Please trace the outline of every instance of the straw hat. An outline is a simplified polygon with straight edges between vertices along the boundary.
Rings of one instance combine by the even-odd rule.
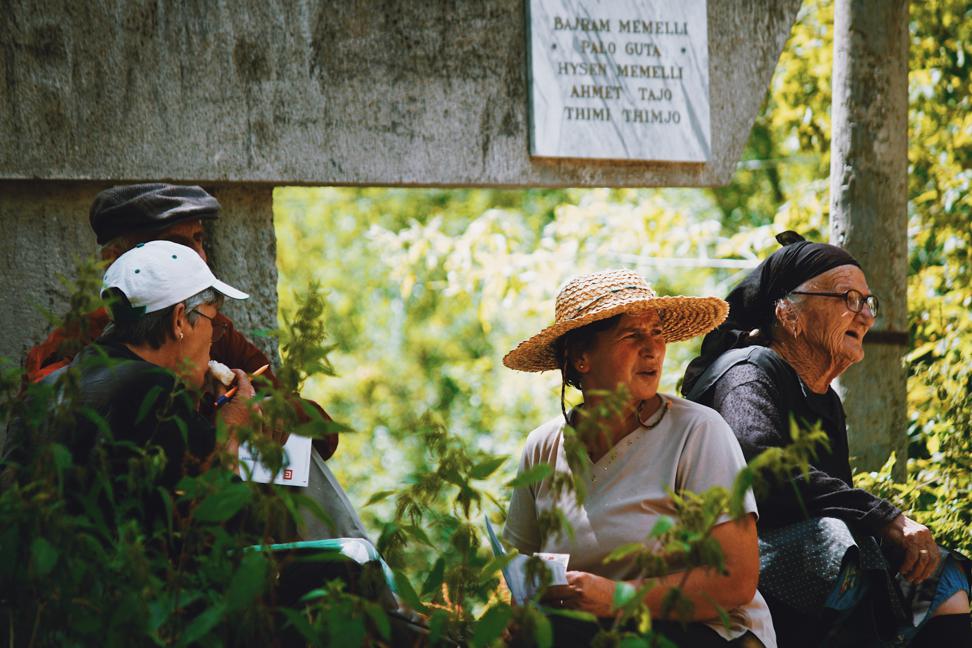
[[[596,321],[627,313],[657,310],[662,319],[661,326],[666,342],[676,342],[709,332],[725,320],[728,313],[728,304],[722,299],[711,297],[658,297],[642,276],[630,270],[608,270],[572,278],[561,290],[556,298],[555,323],[518,345],[503,358],[504,365],[512,369],[535,372],[560,368],[554,350],[554,342],[565,333]]]

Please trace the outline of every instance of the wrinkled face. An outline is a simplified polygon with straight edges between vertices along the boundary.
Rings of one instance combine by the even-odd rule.
[[[649,311],[644,313],[624,314],[614,328],[597,333],[592,347],[575,360],[575,366],[582,375],[582,381],[585,392],[591,389],[615,391],[622,384],[626,386],[634,401],[646,400],[655,396],[658,390],[666,348],[657,311]]]
[[[808,295],[804,295],[797,311],[798,338],[818,351],[824,351],[832,360],[850,365],[864,358],[863,338],[874,323],[874,316],[866,305],[857,313],[851,312],[842,298]],[[811,291],[843,293],[853,288],[866,296],[870,293],[864,274],[857,266],[845,265],[829,270],[810,281],[807,289]]]
[[[196,388],[201,388],[205,379],[209,361],[214,329],[210,318],[217,316],[218,310],[213,304],[201,304],[193,310],[203,315],[196,318],[195,324],[188,324],[184,329],[184,337],[179,342],[179,350],[185,370],[183,377],[188,384]]]
[[[183,221],[166,228],[155,235],[155,239],[169,241],[190,247],[195,250],[203,260],[208,262],[207,256],[204,248],[205,236],[205,232],[201,219],[190,219],[192,220]]]

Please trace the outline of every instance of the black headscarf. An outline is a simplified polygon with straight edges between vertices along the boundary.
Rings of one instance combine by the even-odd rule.
[[[683,394],[687,394],[701,374],[725,351],[757,344],[759,339],[767,339],[775,318],[775,305],[777,301],[808,280],[841,265],[861,266],[847,251],[833,245],[809,242],[795,232],[787,231],[775,237],[784,246],[762,262],[743,279],[725,298],[730,306],[728,320],[703,338],[701,354],[690,363],[685,373],[682,388]],[[751,335],[756,328],[760,333]]]

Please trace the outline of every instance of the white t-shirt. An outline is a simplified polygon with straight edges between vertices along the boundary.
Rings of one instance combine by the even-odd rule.
[[[571,554],[568,569],[589,572],[617,581],[639,577],[634,557],[605,564],[602,560],[617,547],[634,542],[644,542],[660,515],[674,516],[674,507],[665,489],[678,493],[685,491],[702,492],[715,485],[731,488],[736,474],[745,466],[744,456],[730,428],[715,410],[683,399],[666,395],[672,406],[655,428],[638,427],[590,467],[585,502],[579,505],[571,492],[554,501],[550,476],[540,482],[514,490],[503,537],[526,556],[538,551]],[[528,435],[519,469],[520,473],[542,462],[550,465],[558,472],[572,474],[563,449],[564,418],[560,417],[542,425]],[[717,619],[705,622],[728,641],[750,630],[769,648],[777,646],[768,606],[758,591],[749,603],[729,611],[732,627],[728,629]],[[553,534],[541,543],[536,512],[559,510],[573,527],[573,536]],[[756,513],[755,500],[750,490],[744,500],[744,511]],[[732,519],[724,513],[718,523]]]

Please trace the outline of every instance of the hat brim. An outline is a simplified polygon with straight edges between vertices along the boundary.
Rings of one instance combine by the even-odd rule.
[[[239,300],[249,299],[249,294],[239,290],[217,279],[215,279],[212,284],[213,289],[214,288],[224,295],[224,296]]]
[[[553,343],[565,333],[591,323],[621,314],[656,310],[660,313],[663,335],[666,343],[681,341],[710,332],[727,318],[729,307],[724,300],[713,297],[668,296],[634,300],[605,309],[591,315],[557,323],[544,329],[537,334],[519,344],[503,358],[503,364],[512,369],[531,372],[559,369]]]

